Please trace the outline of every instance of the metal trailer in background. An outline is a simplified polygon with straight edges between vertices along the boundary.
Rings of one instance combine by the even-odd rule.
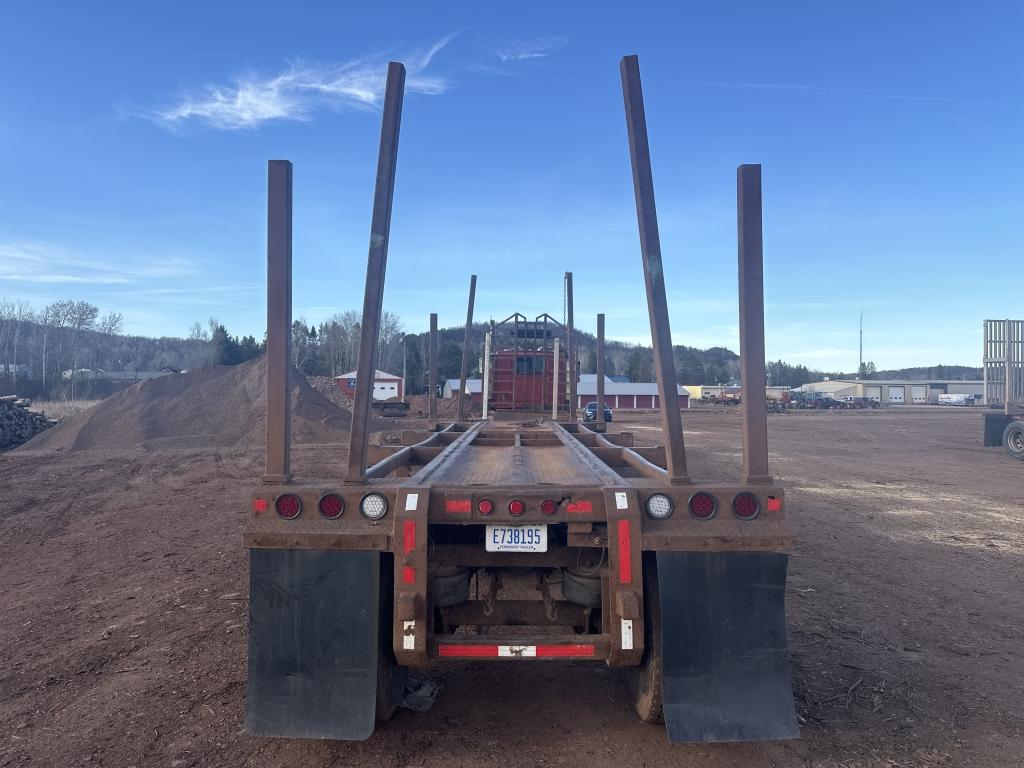
[[[986,447],[1003,446],[1010,457],[1024,461],[1024,320],[984,320],[983,374],[984,386],[984,402],[991,410],[984,414],[983,429],[983,442]]]
[[[291,282],[291,165],[271,161],[268,248],[268,409],[266,475],[253,493],[243,540],[250,556],[249,657],[245,723],[249,733],[270,737],[364,739],[396,710],[403,696],[407,670],[447,658],[516,664],[594,662],[625,670],[628,696],[642,721],[664,723],[671,742],[701,742],[786,739],[799,736],[791,687],[784,604],[788,555],[793,545],[783,489],[769,474],[765,406],[760,166],[741,165],[737,175],[740,335],[744,403],[761,405],[743,409],[741,477],[732,482],[705,483],[688,475],[672,357],[670,330],[638,61],[629,55],[620,62],[649,315],[657,364],[665,448],[635,448],[625,434],[595,432],[571,419],[515,423],[486,420],[433,425],[420,436],[407,432],[400,447],[368,446],[369,376],[359,379],[345,476],[292,479],[288,449],[288,358]],[[359,369],[373,370],[383,291],[404,68],[392,62],[388,72],[364,303]]]

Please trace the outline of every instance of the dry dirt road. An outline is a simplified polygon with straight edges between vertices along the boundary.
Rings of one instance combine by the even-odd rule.
[[[616,673],[593,665],[495,666],[447,663],[428,672],[444,689],[430,713],[402,711],[364,743],[260,740],[241,732],[245,677],[247,562],[240,544],[247,490],[259,473],[259,451],[235,449],[0,453],[0,766],[446,766],[706,766],[1017,766],[1024,760],[1024,465],[980,445],[978,412],[905,408],[876,412],[798,413],[769,417],[773,472],[785,482],[798,541],[789,587],[790,645],[802,740],[776,744],[669,746],[662,728],[637,723],[623,698]],[[693,412],[685,417],[692,474],[698,478],[726,478],[738,468],[739,418],[734,412]],[[345,448],[300,446],[295,459],[299,472],[341,470]],[[650,444],[660,439],[656,420],[614,423]]]

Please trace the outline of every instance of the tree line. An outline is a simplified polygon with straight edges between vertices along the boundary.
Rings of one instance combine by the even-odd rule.
[[[215,318],[193,323],[186,337],[149,337],[123,334],[124,316],[114,311],[103,313],[91,302],[69,299],[58,300],[36,310],[28,301],[0,298],[0,392],[35,396],[103,396],[113,389],[88,373],[92,371],[151,372],[165,367],[177,371],[213,365],[234,365],[258,358],[265,350],[265,339],[249,335],[233,335]],[[341,376],[356,369],[362,316],[350,309],[316,324],[297,318],[292,325],[292,363],[307,376]],[[429,333],[406,333],[399,315],[383,312],[375,367],[406,378],[406,391],[412,394],[426,392]],[[701,349],[679,345],[672,347],[679,384],[724,384],[739,377],[739,357],[724,346]],[[604,372],[610,376],[623,375],[633,382],[655,381],[652,347],[609,340],[605,345]],[[766,378],[770,385],[793,387],[823,378],[853,378],[855,374],[821,371],[779,360],[766,363]],[[878,372],[870,361],[858,372],[861,378],[980,378],[980,369],[961,366],[942,366]],[[438,377],[440,382],[460,376],[464,327],[438,329]],[[597,363],[596,338],[590,333],[576,330],[581,373],[596,373]],[[471,325],[469,376],[479,376],[484,337],[491,324],[482,322]]]

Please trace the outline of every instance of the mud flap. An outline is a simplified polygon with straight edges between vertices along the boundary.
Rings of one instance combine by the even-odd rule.
[[[657,552],[660,597],[663,658],[663,705],[665,722],[670,742],[707,742],[773,740],[799,738],[792,693],[786,634],[784,599],[788,555],[772,553],[699,553]]]
[[[380,553],[371,551],[251,549],[250,558],[249,670],[246,703],[246,730],[260,736],[349,740],[366,740],[374,731],[377,675],[380,565]]]

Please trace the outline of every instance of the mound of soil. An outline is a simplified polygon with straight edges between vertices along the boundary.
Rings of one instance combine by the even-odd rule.
[[[265,360],[261,359],[240,365],[213,367],[142,381],[103,401],[93,408],[64,419],[61,423],[22,446],[22,450],[78,450],[148,448],[198,448],[261,444],[265,438]],[[311,387],[303,375],[292,370],[292,438],[294,443],[325,443],[346,441],[351,424],[351,414],[335,405]],[[380,429],[382,425],[372,424],[370,429]]]
[[[451,421],[457,419],[458,403],[457,398],[437,398],[437,413],[439,421]],[[429,398],[427,394],[410,396],[406,399],[410,405],[410,416],[427,416],[429,407]],[[482,417],[482,403],[474,401],[467,401],[465,405],[465,415],[468,420]]]

